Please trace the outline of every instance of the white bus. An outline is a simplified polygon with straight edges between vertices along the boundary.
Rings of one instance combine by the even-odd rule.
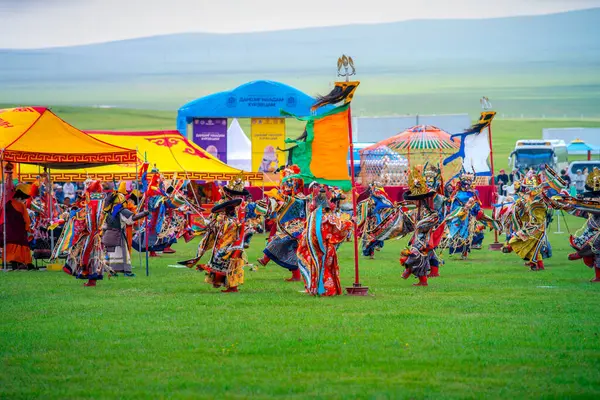
[[[569,167],[568,159],[567,146],[563,140],[518,140],[513,151],[509,157],[509,165],[512,169],[516,169],[523,171],[532,168],[537,172],[544,164],[549,166],[558,172]]]

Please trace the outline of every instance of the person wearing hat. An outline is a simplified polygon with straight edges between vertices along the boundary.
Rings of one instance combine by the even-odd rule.
[[[459,181],[454,190],[449,196],[449,213],[447,219],[448,233],[447,237],[449,250],[449,254],[461,254],[461,259],[466,260],[471,250],[472,238],[475,232],[475,225],[474,221],[483,218],[484,216],[477,193],[473,188],[474,174],[463,170],[459,178]]]
[[[521,184],[521,195],[515,205],[515,211],[520,211],[514,215],[519,220],[515,225],[515,229],[509,241],[510,249],[522,258],[527,266],[533,271],[540,271],[546,269],[543,262],[544,254],[544,249],[547,245],[547,212],[548,208],[543,195],[544,185],[540,178],[536,173],[529,171],[525,176]]]
[[[434,202],[436,191],[427,185],[424,174],[416,167],[410,171],[408,182],[409,190],[404,195],[404,201],[416,202],[417,206],[414,231],[408,243],[408,247],[401,252],[400,264],[405,268],[401,278],[408,279],[412,274],[420,281],[412,286],[428,286],[428,273],[432,277],[438,277],[439,260],[434,249],[439,245],[445,230],[445,223],[435,209]]]
[[[244,248],[249,248],[252,238],[256,232],[262,233],[262,221],[260,216],[257,212],[257,203],[252,201],[251,194],[246,197],[246,208],[245,212],[246,220],[246,234],[244,240]]]
[[[122,272],[127,277],[134,277],[132,270],[130,250],[128,245],[127,236],[127,227],[131,227],[136,221],[146,217],[149,213],[147,210],[140,213],[135,213],[128,208],[126,196],[122,192],[126,193],[125,186],[125,182],[122,182],[118,191],[114,191],[108,195],[105,201],[103,210],[106,215],[102,229],[102,244],[104,248],[109,267],[116,273]]]
[[[158,257],[158,252],[162,251],[172,243],[173,237],[166,234],[169,226],[166,222],[167,213],[171,209],[178,208],[171,201],[169,196],[164,187],[163,179],[155,166],[152,170],[153,175],[149,183],[142,177],[143,187],[147,189],[145,193],[148,199],[148,204],[149,218],[146,219],[142,228],[134,235],[132,243],[133,248],[141,252],[146,252],[146,241],[148,244],[149,257]],[[147,168],[147,165],[142,168]]]
[[[553,208],[563,210],[575,216],[586,219],[585,225],[578,231],[576,236],[571,235],[569,240],[571,247],[576,251],[568,255],[568,260],[582,260],[586,266],[594,270],[594,276],[590,282],[595,283],[600,282],[600,169],[594,168],[588,175],[585,186],[586,192],[576,197],[571,196],[565,193],[560,194],[551,198],[551,204]]]
[[[208,224],[206,232],[198,247],[197,256],[193,259],[179,262],[179,264],[192,268],[198,264],[205,253],[211,251],[211,257],[207,263],[198,265],[196,269],[206,271],[205,282],[216,288],[224,287],[224,293],[238,292],[238,287],[244,283],[244,272],[243,268],[247,263],[247,258],[243,248],[244,230],[244,214],[245,206],[242,199],[237,198],[220,202],[211,209],[210,223]]]
[[[307,215],[307,204],[309,199],[303,194],[296,191],[296,188],[303,186],[303,184],[296,184],[291,180],[300,179],[293,174],[286,175],[284,170],[284,178],[279,188],[275,193],[271,194],[270,198],[277,198],[277,206],[272,212],[275,216],[275,222],[276,232],[269,240],[263,252],[263,256],[256,261],[262,266],[266,266],[271,260],[280,266],[289,270],[293,275],[285,281],[291,282],[302,281],[302,279],[298,265],[298,258],[297,253],[298,245],[298,241],[305,227],[305,223]]]
[[[336,296],[342,294],[340,279],[337,251],[338,246],[344,241],[353,227],[352,221],[347,219],[341,219],[336,212],[336,204],[342,200],[340,196],[325,185],[314,182],[311,185],[311,199],[306,223],[298,242],[297,254],[299,269],[304,280],[307,293],[316,296]]]
[[[97,280],[102,280],[106,265],[101,239],[101,229],[104,218],[103,206],[104,195],[101,182],[89,180],[85,184],[85,191],[83,199],[77,203],[77,209],[71,211],[71,217],[66,225],[64,234],[57,245],[58,251],[66,251],[68,257],[62,271],[78,279],[85,279],[89,281],[84,283],[84,287],[95,287]]]
[[[6,202],[5,210],[6,248],[5,250],[6,260],[10,265],[13,270],[22,269],[34,269],[32,261],[31,250],[29,246],[28,235],[31,230],[31,222],[25,202],[30,198],[31,185],[21,183],[16,186],[12,198]]]
[[[379,251],[383,248],[385,237],[378,236],[385,236],[386,227],[385,225],[389,222],[387,218],[383,218],[394,206],[393,202],[388,196],[380,182],[375,181],[369,184],[369,188],[363,196],[369,196],[365,200],[360,202],[358,210],[366,208],[367,219],[359,224],[362,228],[364,238],[362,246],[363,255],[373,259],[375,251]]]

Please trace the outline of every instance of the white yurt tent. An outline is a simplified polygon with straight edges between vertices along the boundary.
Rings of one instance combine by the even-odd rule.
[[[233,119],[228,129],[227,136],[227,164],[232,167],[246,171],[252,171],[251,158],[251,142],[242,129],[237,119]]]

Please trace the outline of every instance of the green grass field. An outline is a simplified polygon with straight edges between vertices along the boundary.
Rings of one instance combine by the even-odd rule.
[[[0,278],[0,366],[0,398],[12,399],[263,398],[383,399],[396,398],[598,398],[600,394],[600,286],[588,282],[593,273],[580,262],[566,261],[568,234],[550,235],[555,255],[546,262],[547,271],[529,272],[517,255],[475,250],[467,261],[446,258],[441,278],[432,279],[428,288],[417,288],[400,278],[399,252],[406,241],[388,242],[374,260],[361,259],[361,282],[370,287],[370,297],[313,298],[301,293],[302,284],[282,281],[289,273],[274,264],[255,272],[246,270],[246,281],[239,294],[223,294],[203,282],[203,272],[168,267],[194,254],[196,243],[175,245],[178,254],[151,260],[149,278],[135,262],[136,279],[117,278],[100,282],[96,288],[83,288],[81,282],[60,272],[7,272]],[[340,250],[342,285],[353,283],[352,243],[345,243]],[[256,236],[247,255],[254,261],[264,246],[264,236]],[[582,220],[568,219],[571,230],[581,227]],[[554,222],[549,231],[557,231]]]

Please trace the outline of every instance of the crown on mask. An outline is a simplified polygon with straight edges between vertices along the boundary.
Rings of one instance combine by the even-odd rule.
[[[592,171],[589,173],[585,184],[587,189],[595,192],[600,191],[600,170],[596,167],[594,167]]]
[[[412,196],[424,195],[430,192],[430,188],[427,185],[424,174],[422,173],[420,168],[414,166],[409,172],[408,183],[409,189]]]
[[[229,182],[227,186],[228,189],[238,192],[242,192],[244,189],[244,181],[243,174],[239,174],[239,175]]]

